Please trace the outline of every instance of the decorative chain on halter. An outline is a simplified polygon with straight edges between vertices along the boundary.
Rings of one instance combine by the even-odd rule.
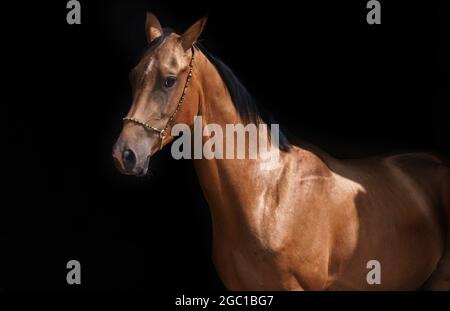
[[[180,108],[184,101],[186,93],[187,93],[188,85],[191,79],[192,75],[193,64],[194,58],[194,49],[192,46],[191,50],[192,52],[192,56],[189,64],[189,68],[188,75],[186,79],[182,94],[175,109],[169,118],[164,128],[160,129],[152,126],[147,123],[132,117],[124,117],[123,120],[125,122],[131,122],[143,126],[147,130],[151,130],[159,133],[159,136],[161,140],[160,149],[163,147],[163,142],[167,135],[167,131],[174,121],[177,114]]]

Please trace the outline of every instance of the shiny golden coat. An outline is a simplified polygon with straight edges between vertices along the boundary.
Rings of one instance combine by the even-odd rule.
[[[293,145],[288,152],[280,152],[280,161],[268,169],[263,169],[260,160],[194,160],[195,168],[212,216],[213,230],[213,259],[219,275],[227,288],[233,290],[413,290],[422,286],[432,289],[450,289],[450,175],[448,165],[438,156],[425,153],[410,153],[356,160],[341,161],[314,149]],[[201,33],[207,19],[202,19],[191,27],[181,36],[172,33],[161,46],[143,57],[132,73],[134,94],[132,108],[127,116],[152,122],[159,127],[163,126],[174,107],[181,90],[177,88],[164,96],[156,96],[156,76],[171,72],[184,82],[191,53],[190,48]],[[200,51],[196,50],[192,83],[176,121],[192,125],[194,116],[201,115],[205,123],[215,123],[221,125],[243,123],[217,70]],[[113,152],[120,169],[124,171],[122,153],[125,147],[132,148],[138,158],[136,166],[145,174],[148,164],[147,158],[159,150],[158,134],[149,132],[137,124],[125,124]],[[381,263],[381,285],[369,285],[366,280],[367,262],[374,259]],[[153,14],[147,17],[147,35],[150,42],[162,34],[161,26]],[[174,138],[170,137],[164,143],[168,143]]]

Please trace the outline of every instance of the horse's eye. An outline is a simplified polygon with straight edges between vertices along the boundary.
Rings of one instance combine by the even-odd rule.
[[[170,88],[174,85],[176,81],[176,77],[174,76],[170,76],[165,79],[163,84],[165,88]]]

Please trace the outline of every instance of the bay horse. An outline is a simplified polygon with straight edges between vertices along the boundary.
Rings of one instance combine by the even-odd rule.
[[[450,169],[445,159],[431,153],[408,153],[351,160],[338,160],[318,149],[290,142],[281,135],[279,146],[271,145],[280,150],[279,161],[269,168],[262,169],[261,160],[198,159],[192,161],[212,216],[213,260],[222,282],[229,290],[413,290],[421,288],[443,290],[450,290]],[[206,17],[196,22],[181,35],[163,29],[155,16],[148,12],[145,27],[149,47],[130,74],[133,91],[132,105],[124,121],[120,136],[113,148],[113,156],[120,172],[139,176],[147,173],[149,157],[174,140],[170,130],[174,125],[183,123],[192,126],[195,116],[202,116],[204,124],[213,123],[220,125],[270,122],[258,109],[247,90],[228,67],[196,43],[206,23]],[[380,282],[369,284],[367,263],[374,260],[380,263]]]

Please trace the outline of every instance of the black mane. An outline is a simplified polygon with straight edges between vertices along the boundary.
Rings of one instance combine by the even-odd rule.
[[[272,115],[266,111],[259,108],[254,98],[230,68],[219,59],[210,53],[201,44],[196,43],[196,47],[202,52],[217,69],[229,92],[233,103],[244,122],[253,123],[257,125],[262,123],[267,124],[269,129],[270,124],[276,123],[274,120]],[[152,48],[161,45],[164,41],[166,37],[170,35],[173,31],[168,28],[164,28],[163,35],[157,38],[150,43],[147,49],[147,51]],[[279,134],[279,149],[285,151],[290,148],[290,144],[284,133],[280,129]]]

